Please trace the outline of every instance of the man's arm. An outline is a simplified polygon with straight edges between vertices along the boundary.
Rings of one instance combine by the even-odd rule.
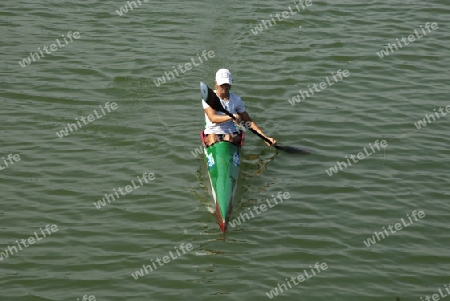
[[[208,107],[204,109],[204,111],[208,117],[209,120],[214,123],[221,123],[226,122],[232,120],[232,118],[227,115],[218,115],[214,109],[208,106]]]
[[[254,122],[246,111],[237,114],[241,117],[242,122],[241,123],[244,127],[253,129],[260,134],[265,137],[272,142],[272,145],[276,143],[276,140],[264,134],[260,127]],[[266,142],[265,143],[270,146],[272,146]]]

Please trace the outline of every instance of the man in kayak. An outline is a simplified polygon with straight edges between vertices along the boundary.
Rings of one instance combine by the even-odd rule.
[[[245,106],[241,98],[232,92],[230,90],[232,83],[232,76],[228,69],[221,69],[216,72],[215,87],[215,93],[220,99],[222,105],[227,110],[236,118],[236,123],[255,130],[272,142],[272,144],[266,143],[269,147],[276,143],[275,139],[265,135],[259,127],[251,118],[245,109]],[[237,145],[241,144],[242,133],[235,124],[232,118],[225,114],[226,113],[216,111],[212,108],[203,99],[202,102],[205,114],[206,126],[204,132],[206,136],[205,141],[208,146],[222,140],[231,142]]]

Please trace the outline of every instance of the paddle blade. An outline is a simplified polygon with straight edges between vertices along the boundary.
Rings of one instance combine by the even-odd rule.
[[[208,89],[209,89],[207,85],[205,83],[201,82],[200,81],[200,86],[201,94],[202,98],[206,101],[208,98]]]
[[[286,153],[295,154],[309,154],[310,152],[308,149],[304,148],[288,146],[274,145],[274,147],[278,150],[285,151]]]
[[[202,97],[209,106],[215,110],[230,114],[225,110],[220,102],[220,100],[213,90],[208,87],[205,83],[201,82],[200,83],[200,88]]]

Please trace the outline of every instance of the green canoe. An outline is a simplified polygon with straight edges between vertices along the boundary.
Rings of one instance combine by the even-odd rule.
[[[205,136],[202,130],[201,135],[202,143],[204,150],[208,173],[212,190],[212,194],[214,199],[218,223],[223,232],[226,231],[228,222],[232,211],[234,195],[236,191],[239,169],[240,165],[241,149],[244,139],[244,135],[243,133],[241,146],[238,146],[230,142],[226,141],[217,142],[207,148],[205,142]]]

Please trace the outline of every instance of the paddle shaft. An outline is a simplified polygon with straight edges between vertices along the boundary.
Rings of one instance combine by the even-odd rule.
[[[236,118],[232,114],[223,107],[218,96],[205,84],[201,81],[200,86],[202,97],[207,103],[210,107],[217,111],[222,112],[229,116],[236,122]],[[273,143],[267,138],[258,132],[250,126],[246,124],[244,127],[249,129],[253,133],[262,139],[271,146],[274,146],[278,150],[284,151],[288,153],[304,154],[308,154],[310,152],[306,149],[288,146],[281,146]]]
[[[248,129],[262,139],[268,143],[272,146],[272,142],[264,136],[252,128],[246,126],[244,127]],[[229,111],[228,111],[224,108],[220,108],[220,112],[221,111],[229,116],[234,120],[236,121],[235,115],[234,117]],[[275,144],[274,147],[278,149],[278,145]]]

